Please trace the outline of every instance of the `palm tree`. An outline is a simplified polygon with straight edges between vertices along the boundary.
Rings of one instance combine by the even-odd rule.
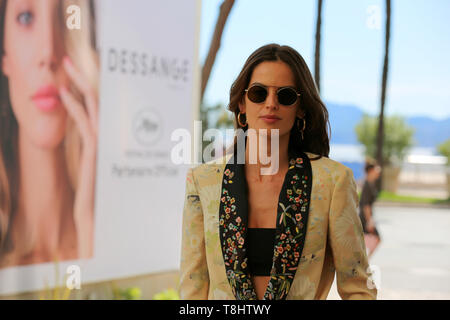
[[[320,91],[320,56],[321,34],[321,22],[322,8],[323,0],[318,0],[317,3],[317,17],[316,24],[315,45],[315,68],[314,72],[315,80],[319,93]]]
[[[382,80],[381,95],[381,100],[379,120],[376,144],[376,158],[379,165],[383,168],[383,155],[384,131],[384,111],[386,95],[387,79],[388,73],[389,51],[390,34],[391,18],[391,0],[386,0],[386,14],[385,37],[385,52],[384,59]],[[382,180],[382,176],[381,174],[377,184],[378,190],[381,190]]]
[[[221,5],[219,15],[216,24],[215,29],[208,53],[208,54],[202,69],[201,90],[201,100],[203,100],[204,93],[209,79],[212,68],[214,64],[217,53],[220,47],[221,42],[222,34],[230,12],[234,4],[235,0],[223,0]]]

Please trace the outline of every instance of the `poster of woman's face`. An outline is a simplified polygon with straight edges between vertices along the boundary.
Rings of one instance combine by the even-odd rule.
[[[98,76],[99,64],[96,48],[94,4],[88,0],[0,0],[0,226],[0,268],[93,257],[94,233],[94,199],[98,121]],[[68,22],[71,12],[70,8],[76,8],[81,18],[70,28]]]
[[[171,1],[125,0],[0,0],[0,296],[41,290],[47,286],[57,286],[55,271],[63,278],[68,277],[84,284],[177,269],[179,265],[181,236],[181,218],[187,166],[172,162],[172,150],[179,142],[171,135],[178,130],[189,134],[198,105],[199,66],[197,62],[201,11],[199,0],[178,1],[175,7]],[[72,270],[78,270],[75,278]]]

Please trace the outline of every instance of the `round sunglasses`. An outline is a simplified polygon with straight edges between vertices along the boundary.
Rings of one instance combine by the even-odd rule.
[[[276,90],[277,94],[278,104],[286,106],[290,106],[296,103],[300,94],[294,88],[290,87],[280,87]],[[247,93],[248,99],[252,102],[257,103],[261,103],[265,101],[268,95],[268,87],[260,84],[254,84],[250,88],[243,90]]]

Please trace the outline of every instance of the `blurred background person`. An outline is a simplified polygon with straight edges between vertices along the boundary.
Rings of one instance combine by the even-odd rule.
[[[365,178],[361,193],[359,205],[359,214],[363,228],[364,235],[367,252],[369,259],[380,243],[381,239],[374,220],[373,217],[373,206],[378,194],[375,183],[379,177],[381,172],[380,166],[374,162],[367,159],[365,166]]]
[[[93,252],[93,237],[94,197],[97,127],[97,84],[98,64],[95,47],[93,3],[87,0],[71,1],[49,0],[0,0],[0,234],[0,268],[22,265],[91,257]],[[66,28],[67,8],[74,4],[79,10],[81,24],[78,29]]]

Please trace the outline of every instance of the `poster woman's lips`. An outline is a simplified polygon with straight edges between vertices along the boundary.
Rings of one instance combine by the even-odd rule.
[[[37,108],[43,111],[52,111],[61,106],[61,101],[58,90],[55,85],[44,85],[33,95],[32,99],[35,104]]]

